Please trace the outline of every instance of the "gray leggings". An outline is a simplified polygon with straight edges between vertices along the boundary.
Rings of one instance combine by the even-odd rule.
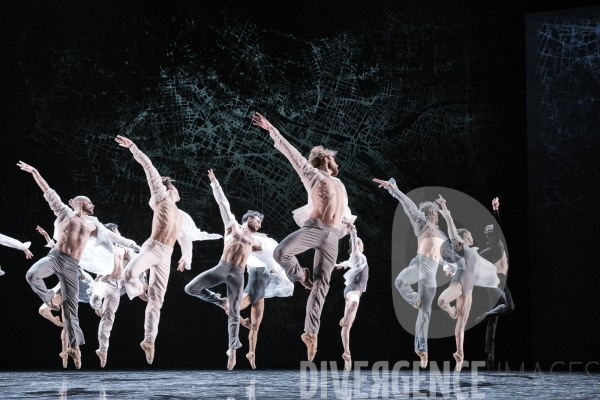
[[[203,272],[186,285],[185,290],[186,293],[221,307],[222,300],[220,295],[207,289],[222,283],[227,284],[227,297],[229,305],[229,319],[228,323],[229,341],[229,349],[236,349],[242,346],[239,340],[239,329],[240,307],[242,298],[244,278],[244,268],[220,260],[220,262],[213,268]]]
[[[47,256],[36,262],[27,272],[26,278],[35,293],[41,298],[44,303],[48,303],[52,298],[55,293],[51,290],[48,290],[43,280],[53,274],[56,274],[59,279],[61,289],[62,301],[62,306],[64,313],[64,323],[69,339],[69,346],[72,347],[85,344],[84,337],[79,325],[78,310],[79,281],[78,276],[78,261],[63,253],[57,249],[52,248]]]
[[[428,348],[427,342],[429,323],[431,315],[432,305],[437,289],[436,275],[437,271],[438,263],[423,255],[418,254],[405,269],[400,272],[395,282],[396,287],[404,299],[410,304],[414,306],[418,298],[420,306],[415,328],[415,350],[427,352]],[[418,292],[415,292],[411,286],[418,282]]]

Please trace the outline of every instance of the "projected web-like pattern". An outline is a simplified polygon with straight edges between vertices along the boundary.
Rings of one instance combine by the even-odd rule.
[[[316,144],[337,150],[341,179],[346,185],[352,210],[358,217],[357,228],[367,247],[370,264],[386,266],[371,268],[371,280],[389,281],[389,247],[393,215],[397,204],[371,182],[372,177],[385,178],[394,176],[405,190],[414,186],[420,173],[429,174],[430,149],[443,147],[450,140],[468,144],[465,157],[474,162],[479,149],[479,134],[498,130],[499,110],[481,98],[469,99],[468,89],[469,59],[460,26],[425,20],[417,22],[412,15],[390,14],[382,30],[367,32],[343,32],[319,40],[303,41],[285,33],[261,31],[251,20],[236,18],[213,24],[203,19],[201,7],[188,3],[174,8],[174,31],[182,32],[165,47],[157,49],[168,55],[170,63],[160,68],[160,75],[135,88],[117,72],[101,65],[78,44],[61,51],[46,82],[29,84],[38,121],[32,141],[47,143],[47,150],[67,157],[75,185],[91,195],[106,220],[116,220],[126,227],[128,235],[140,241],[149,235],[148,191],[142,171],[129,152],[117,146],[113,138],[118,134],[131,138],[150,158],[161,173],[174,178],[182,198],[181,208],[189,212],[203,230],[222,232],[222,226],[205,171],[213,168],[239,220],[247,209],[257,209],[265,214],[264,230],[278,241],[297,228],[291,217],[292,210],[306,203],[306,192],[287,160],[275,149],[267,133],[251,125],[251,114],[260,111],[305,155]],[[302,322],[285,309],[299,307],[291,299],[273,301],[279,311],[266,315],[285,327]],[[196,250],[194,261],[206,269],[217,261]],[[340,302],[344,284],[340,278],[332,284],[332,291]],[[344,239],[340,252],[340,261],[345,259],[348,246]],[[213,243],[205,242],[195,246],[218,251]],[[412,171],[399,170],[398,165],[411,165]],[[63,112],[65,103],[78,112]],[[481,179],[485,172],[477,170],[475,178]],[[161,35],[157,27],[148,34]],[[197,47],[204,38],[211,43]],[[280,48],[296,49],[287,53]]]

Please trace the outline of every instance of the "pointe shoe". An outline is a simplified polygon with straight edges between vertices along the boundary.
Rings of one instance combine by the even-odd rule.
[[[310,333],[305,333],[301,335],[301,337],[302,341],[306,344],[307,348],[307,353],[308,361],[313,361],[315,355],[317,351],[317,336],[312,337]]]
[[[342,327],[346,326],[348,323],[349,318],[345,316],[346,317],[344,317],[340,320],[339,325]]]
[[[420,309],[420,303],[418,297],[414,305],[412,306],[416,309]]]
[[[301,281],[299,282],[308,290],[312,290],[313,284],[313,283],[310,279],[310,271],[307,269],[309,268],[303,268],[304,274],[304,279]]]
[[[68,366],[68,355],[65,350],[64,352],[59,353],[60,358],[61,356],[63,368],[67,368]]]
[[[80,369],[81,367],[81,352],[78,348],[77,350],[73,348],[68,348],[66,352],[69,356],[73,358],[73,359],[76,369]]]
[[[255,360],[255,354],[254,352],[250,352],[246,354],[246,357],[249,361],[252,368],[252,369],[256,369]]]
[[[465,357],[461,354],[457,352],[453,354],[453,356],[456,361],[457,362],[455,371],[461,371],[464,358]]]
[[[348,372],[349,371],[352,369],[352,362],[350,352],[344,352],[342,356],[343,360],[344,358],[345,368]]]
[[[245,328],[250,330],[251,328],[250,318],[240,318],[240,325],[244,327]]]
[[[153,362],[154,355],[155,351],[155,348],[154,343],[144,341],[140,343],[140,347],[144,350],[146,357],[147,362],[151,365]]]
[[[451,318],[456,320],[458,316],[457,310],[455,306],[452,306],[451,309],[453,310],[453,314],[449,314]]]
[[[232,370],[236,364],[236,350],[234,349],[229,349],[226,353],[228,357],[227,369],[230,370]]]
[[[415,350],[415,353],[420,357],[421,361],[421,368],[425,369],[427,367],[428,361],[428,354],[429,353],[418,350]]]
[[[99,349],[95,351],[100,360],[100,364],[101,368],[104,368],[106,364],[107,358],[107,356],[105,352],[103,352]]]

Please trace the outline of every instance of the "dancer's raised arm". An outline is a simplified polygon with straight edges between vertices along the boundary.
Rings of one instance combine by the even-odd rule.
[[[304,156],[288,142],[274,126],[263,116],[259,113],[255,113],[253,116],[253,124],[269,131],[271,137],[274,141],[274,147],[280,151],[288,160],[300,177],[307,191],[310,193],[318,183],[325,177],[320,173],[318,169],[311,165]]]
[[[21,161],[20,160],[17,164],[21,169],[32,174],[36,182],[43,192],[44,193],[46,193],[50,188],[46,181],[45,181],[37,170],[37,169]]]
[[[158,202],[162,201],[167,193],[167,188],[162,182],[162,177],[153,165],[151,161],[131,140],[119,135],[115,139],[119,145],[129,149],[138,163],[140,163],[144,169],[147,178],[151,193],[151,198]]]
[[[208,175],[211,182],[211,186],[213,189],[213,193],[216,200],[219,206],[223,222],[224,222],[226,232],[229,233],[230,228],[238,223],[235,218],[230,209],[230,205],[219,183],[212,170],[208,170]]]
[[[424,213],[420,211],[416,205],[411,199],[398,189],[395,179],[393,177],[388,181],[384,181],[373,177],[373,181],[379,184],[379,187],[387,189],[390,194],[398,200],[403,207],[405,213],[409,218],[414,229],[415,234],[418,238],[426,229],[428,220]]]
[[[439,197],[436,201],[442,208],[440,212],[446,221],[448,228],[448,236],[452,243],[452,246],[462,245],[463,241],[459,235],[456,227],[450,214],[450,212],[447,208],[445,198],[444,200],[440,194]]]

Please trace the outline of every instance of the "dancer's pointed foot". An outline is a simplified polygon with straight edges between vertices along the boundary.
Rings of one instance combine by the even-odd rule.
[[[420,303],[418,298],[417,297],[415,304],[412,306],[416,309],[420,309]]]
[[[148,341],[144,341],[140,343],[141,348],[144,350],[147,362],[151,365],[153,362],[154,355],[155,351],[155,348],[154,343],[146,342]]]
[[[67,368],[68,366],[68,355],[65,350],[64,352],[59,353],[60,358],[61,356],[63,368]]]
[[[476,321],[476,325],[477,325],[485,321],[488,315],[488,313],[485,313],[478,317],[477,317]]]
[[[308,361],[313,361],[315,355],[317,351],[317,335],[315,334],[309,333],[305,333],[301,335],[301,337],[302,341],[306,344],[307,348],[307,353]]]
[[[252,369],[256,369],[255,360],[255,354],[254,352],[250,352],[246,354],[246,357],[249,361],[252,368]]]
[[[232,370],[236,364],[236,349],[229,349],[226,353],[228,357],[227,369],[230,370]]]
[[[420,357],[421,363],[421,368],[425,369],[427,367],[428,361],[428,354],[429,353],[418,350],[415,350],[415,353]]]
[[[251,327],[250,318],[240,318],[240,325],[247,329],[251,329]]]
[[[494,370],[495,361],[494,358],[494,354],[492,353],[488,353],[487,363],[487,369],[491,371]]]
[[[340,326],[343,327],[347,325],[349,320],[349,317],[346,316],[342,318],[339,323]]]
[[[308,268],[303,268],[304,274],[304,278],[299,282],[307,289],[312,291],[313,283],[310,279],[310,272]]]
[[[76,369],[80,369],[81,367],[81,353],[80,349],[70,348],[67,349],[67,353],[71,358],[72,356]]]
[[[52,297],[49,301],[45,303],[52,311],[60,311],[60,306],[54,303],[53,298],[55,297]]]
[[[220,307],[225,310],[226,315],[229,315],[229,308],[228,299],[226,298],[222,298]]]
[[[461,371],[464,358],[463,354],[457,352],[453,354],[453,356],[457,363],[456,366],[456,371]]]
[[[107,358],[107,354],[99,349],[95,351],[100,360],[100,364],[101,368],[104,368],[106,364]]]
[[[449,314],[451,318],[456,320],[458,316],[457,310],[455,306],[453,306],[451,307],[452,313]]]
[[[345,351],[342,356],[343,360],[344,358],[345,368],[348,372],[349,371],[352,369],[352,363],[351,356],[349,351]]]

